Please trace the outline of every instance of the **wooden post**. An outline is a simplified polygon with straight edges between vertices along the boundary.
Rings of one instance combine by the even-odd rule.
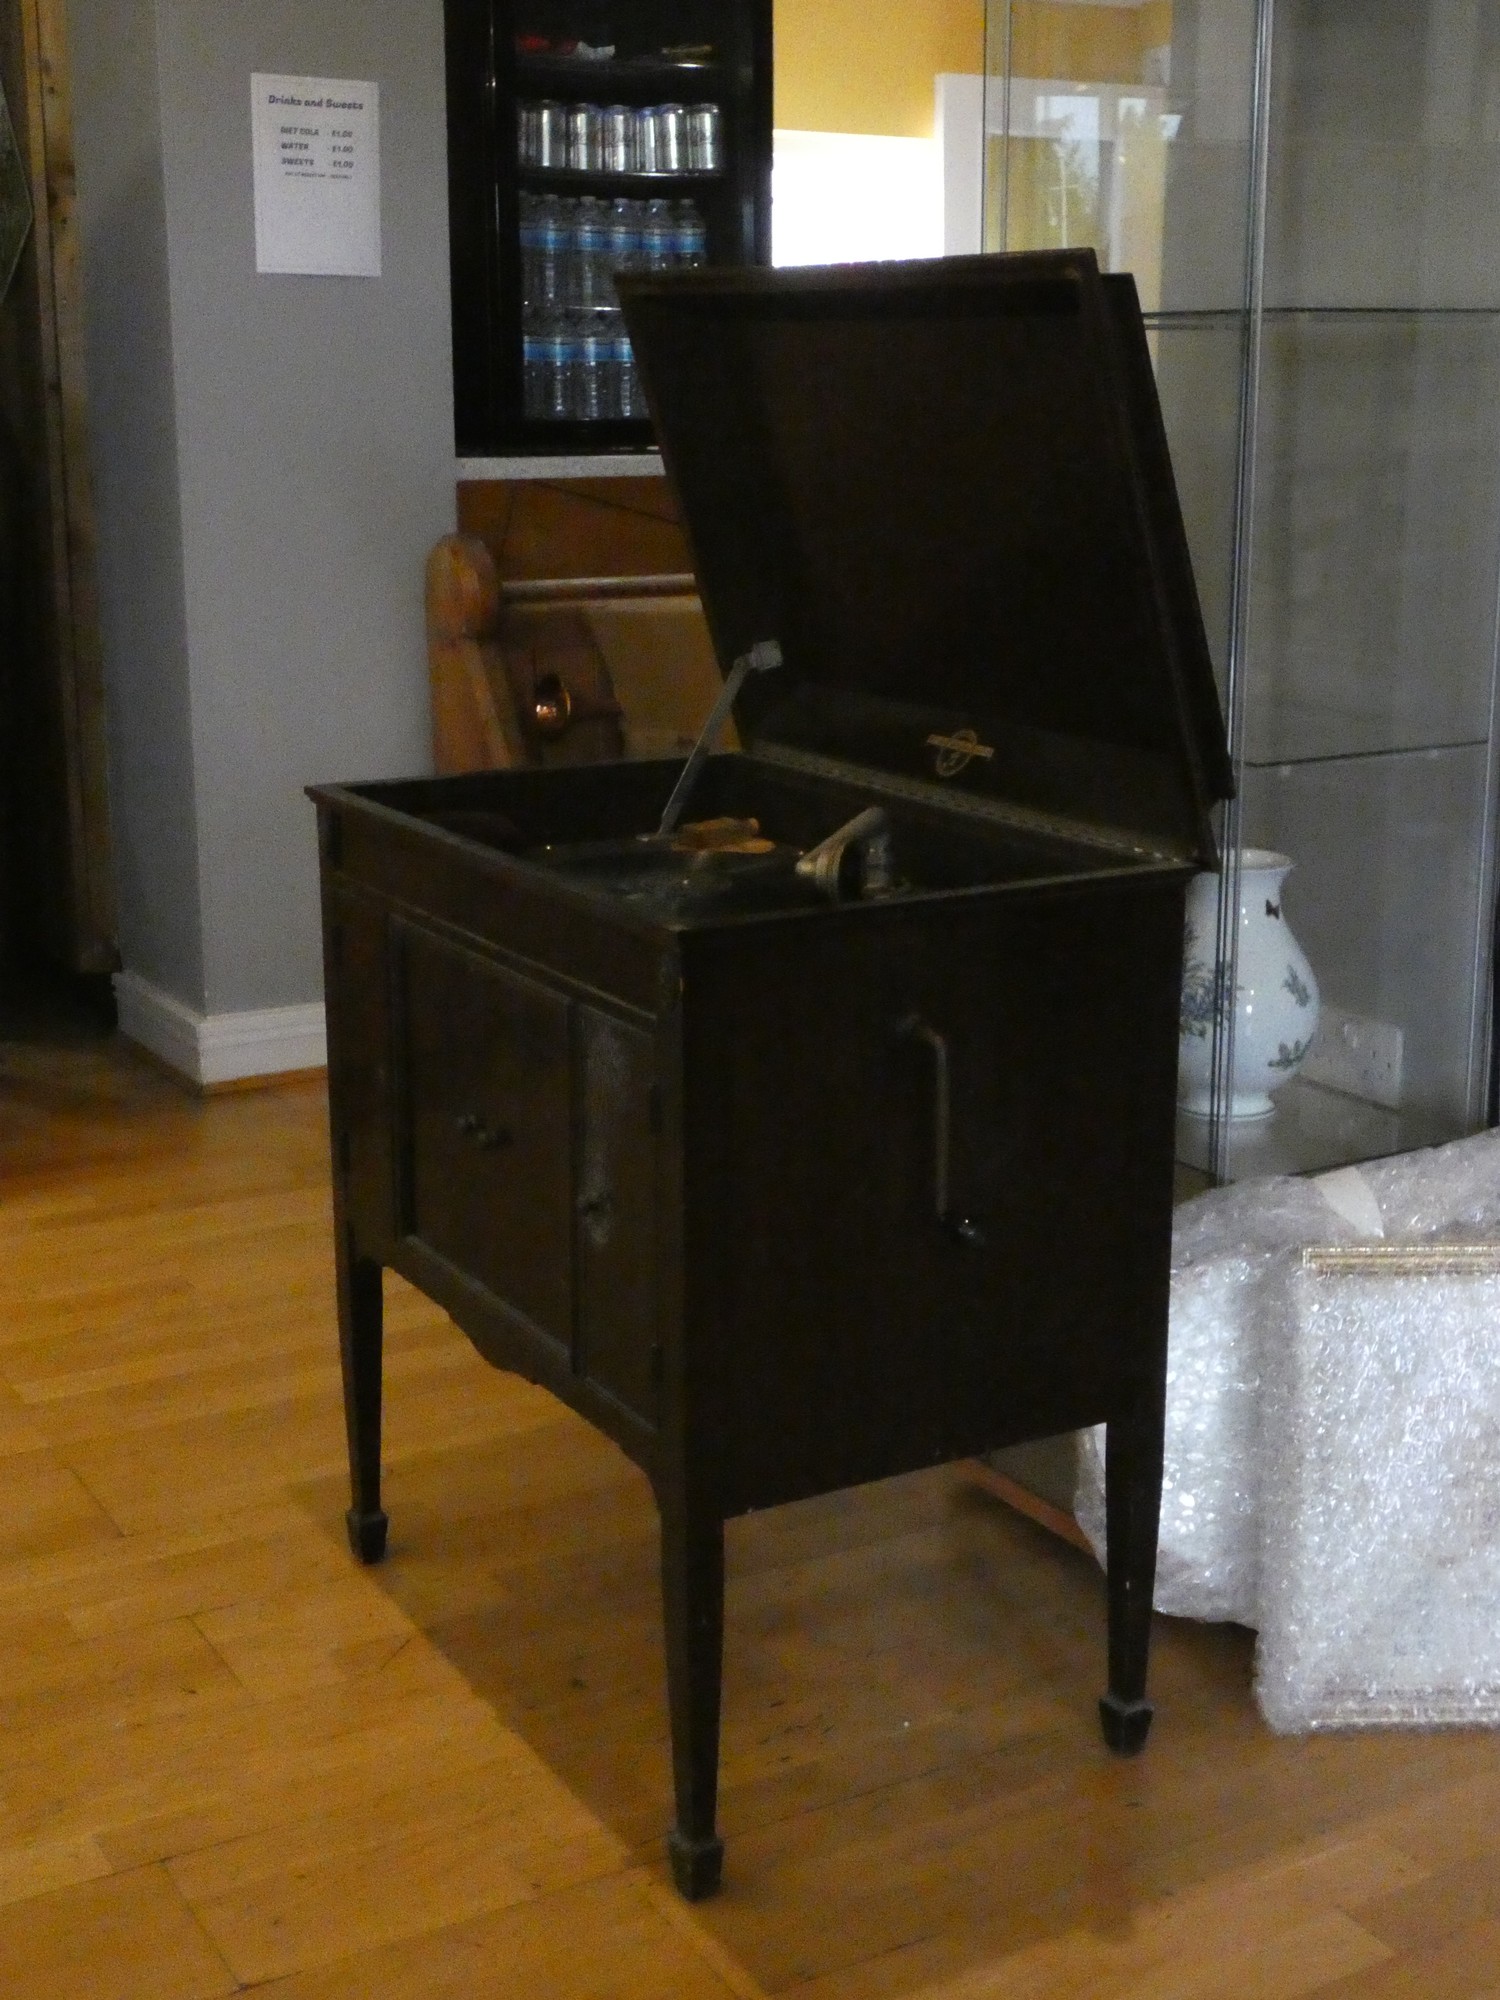
[[[10,358],[2,413],[20,466],[18,503],[27,564],[37,577],[27,645],[4,690],[6,732],[16,749],[13,772],[27,872],[36,896],[28,915],[40,945],[77,971],[102,972],[117,965],[106,771],[103,680],[99,630],[93,507],[88,470],[82,303],[68,53],[63,0],[0,0],[0,66],[23,160],[30,175],[35,216],[34,230],[3,311],[3,344]]]

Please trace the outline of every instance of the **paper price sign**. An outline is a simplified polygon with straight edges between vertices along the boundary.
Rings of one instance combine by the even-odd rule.
[[[257,272],[378,277],[381,272],[379,86],[373,82],[256,74],[251,79]]]

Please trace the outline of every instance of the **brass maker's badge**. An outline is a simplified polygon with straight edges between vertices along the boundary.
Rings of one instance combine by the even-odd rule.
[[[994,747],[979,742],[975,729],[964,727],[950,734],[934,733],[926,737],[926,746],[936,751],[935,770],[937,776],[944,779],[956,776],[975,758],[992,759],[995,754]]]

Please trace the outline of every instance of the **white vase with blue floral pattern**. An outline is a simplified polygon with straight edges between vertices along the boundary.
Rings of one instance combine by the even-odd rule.
[[[1287,855],[1259,849],[1245,849],[1241,856],[1232,1080],[1228,1115],[1235,1119],[1264,1118],[1275,1109],[1271,1093],[1289,1081],[1303,1065],[1316,1032],[1319,1014],[1318,986],[1310,964],[1286,924],[1282,910],[1282,882],[1294,864]],[[1180,1023],[1179,1098],[1182,1110],[1206,1118],[1211,1112],[1214,1027],[1229,1001],[1214,957],[1222,876],[1204,872],[1190,884],[1187,897],[1184,978]]]

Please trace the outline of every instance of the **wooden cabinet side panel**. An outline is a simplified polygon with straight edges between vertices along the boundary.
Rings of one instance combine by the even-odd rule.
[[[996,1218],[995,1247],[1007,1245],[1002,1269],[988,1247],[966,1270],[951,1303],[956,1326],[966,1330],[950,1351],[950,1395],[956,1432],[970,1412],[1001,1411],[1017,1398],[1018,1381],[1037,1385],[1026,1434],[1034,1437],[1100,1420],[1158,1387],[1165,1354],[1171,1237],[1183,884],[1169,880],[1099,892],[1035,898],[998,931],[970,992],[973,1044],[982,1041],[981,1008],[989,1014],[990,1047],[970,1082],[956,1167],[980,1212]]]
[[[828,924],[757,953],[753,974],[722,952],[689,985],[690,1049],[688,1194],[689,1342],[702,1341],[721,1379],[716,1420],[731,1510],[815,1493],[1107,1418],[1154,1378],[1164,1346],[1182,886],[1166,883],[1037,892],[990,901],[972,913],[914,911],[868,926]],[[948,1057],[948,1222],[938,1212],[936,1077],[931,1042],[909,1031],[913,1021],[942,1039]],[[971,1220],[979,1240],[965,1242],[950,1224]]]

